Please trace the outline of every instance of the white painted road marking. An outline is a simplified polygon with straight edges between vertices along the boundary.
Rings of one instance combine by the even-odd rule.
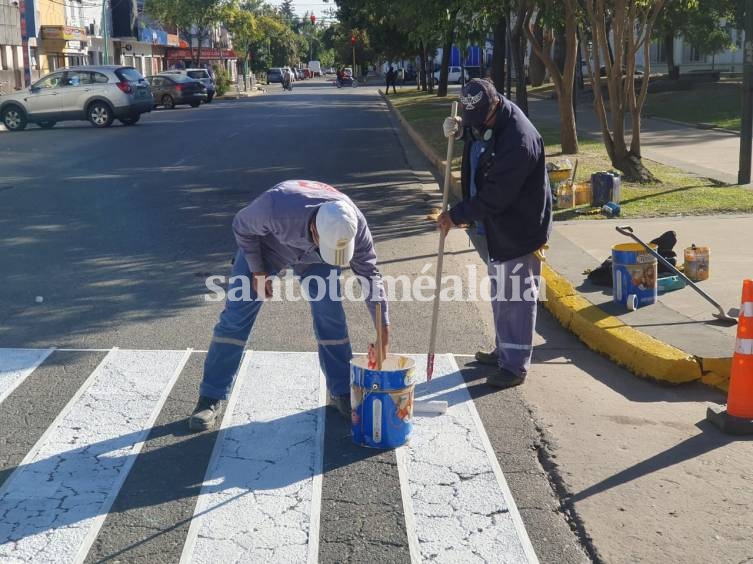
[[[318,562],[325,399],[326,390],[316,353],[246,352],[228,407],[184,546],[181,562]],[[0,489],[0,562],[83,562],[171,389],[192,351],[112,351],[102,361]],[[449,401],[447,414],[417,418],[409,445],[395,450],[411,561],[514,563],[537,563],[536,555],[470,395],[452,355],[436,355],[434,380],[417,385],[416,399]],[[0,350],[0,373],[9,381],[28,376],[52,350]],[[426,355],[415,355],[417,377],[422,380],[426,370]]]
[[[0,404],[50,355],[54,349],[0,349]]]
[[[414,539],[409,538],[412,561],[513,563],[534,563],[538,561],[510,491],[461,374],[452,355],[437,355],[435,359],[435,378],[416,387],[416,397],[422,400],[448,400],[449,406],[446,415],[416,418],[409,445],[397,450],[401,489],[410,491],[410,504],[404,499],[405,518],[409,535],[416,534]],[[426,373],[426,356],[412,356],[416,362],[416,373],[422,382]]]
[[[247,352],[241,367],[228,404],[222,426],[184,547],[181,563],[252,562],[317,562],[318,555],[324,415],[324,386],[316,353],[285,353]]]
[[[0,561],[51,563],[83,561],[132,465],[170,390],[190,355],[190,351],[166,353],[157,351],[127,351],[113,350],[106,356],[0,489]]]

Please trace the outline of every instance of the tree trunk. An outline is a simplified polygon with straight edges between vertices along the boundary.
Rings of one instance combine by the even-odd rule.
[[[505,89],[507,98],[511,100],[512,86],[513,51],[511,35],[510,20],[508,17],[507,24],[507,32],[506,69],[506,80]]]
[[[668,70],[668,75],[671,80],[679,80],[679,67],[675,65],[674,56],[674,32],[668,32],[665,36],[664,40],[665,42],[665,53]]]
[[[423,41],[419,41],[419,70],[417,84],[417,90],[425,92],[427,88],[426,85],[426,59]]]
[[[555,64],[560,73],[564,72],[567,47],[567,41],[564,32],[556,34],[554,42],[552,57]]]
[[[448,80],[449,64],[451,55],[451,51],[454,40],[455,20],[457,15],[457,11],[450,16],[448,23],[448,27],[446,31],[441,64],[439,83],[437,91],[437,97],[446,97],[448,89]]]
[[[498,91],[503,92],[505,83],[505,61],[507,54],[506,46],[507,40],[507,18],[501,15],[494,28],[494,48],[492,57],[491,72],[492,81],[495,85]]]
[[[546,74],[546,67],[543,61],[537,54],[533,53],[530,58],[529,67],[529,75],[532,87],[541,86],[545,80]],[[533,27],[533,34],[537,41],[542,45],[544,45],[544,29],[537,21]]]
[[[558,105],[560,121],[560,142],[563,154],[577,154],[579,150],[574,108],[572,102],[573,89],[572,84],[568,87],[564,83],[562,89],[562,94],[558,99]]]
[[[526,11],[526,1],[522,0],[519,5],[518,11],[516,17],[516,22],[511,35],[513,58],[516,74],[516,88],[515,103],[523,111],[526,116],[529,114],[527,99],[527,92],[525,62],[525,49],[527,45],[527,39],[523,32],[523,22]]]

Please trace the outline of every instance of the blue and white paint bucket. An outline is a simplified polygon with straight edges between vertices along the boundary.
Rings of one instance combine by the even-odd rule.
[[[351,385],[352,435],[355,443],[366,447],[390,449],[403,445],[409,440],[413,425],[412,420],[415,383],[415,362],[410,358],[399,356],[390,356],[383,362],[382,370],[368,368],[368,357],[354,358],[351,362]]]
[[[644,306],[655,304],[657,297],[657,259],[645,249],[642,245],[634,243],[617,244],[612,247],[613,289],[613,300],[631,311]]]

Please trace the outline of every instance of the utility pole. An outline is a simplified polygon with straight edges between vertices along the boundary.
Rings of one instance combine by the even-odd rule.
[[[109,64],[108,41],[108,21],[106,7],[107,0],[103,0],[102,4],[101,27],[101,31],[103,46],[103,64],[105,65]]]
[[[743,60],[743,97],[742,116],[740,134],[740,146],[738,184],[748,184],[751,180],[751,154],[753,150],[753,0],[747,0],[745,11],[745,38]]]
[[[353,62],[352,67],[352,74],[353,72],[352,78],[355,78],[356,72],[356,66],[355,51],[356,37],[354,32],[351,36],[352,54],[352,58]]]

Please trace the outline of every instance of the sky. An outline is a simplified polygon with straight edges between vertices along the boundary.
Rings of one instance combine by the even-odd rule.
[[[313,12],[319,22],[328,17],[326,14],[329,9],[335,9],[337,8],[335,0],[330,0],[328,3],[321,0],[293,0],[293,4],[296,15],[300,17],[307,13]],[[278,6],[282,3],[282,0],[265,0],[267,4],[271,5]]]

